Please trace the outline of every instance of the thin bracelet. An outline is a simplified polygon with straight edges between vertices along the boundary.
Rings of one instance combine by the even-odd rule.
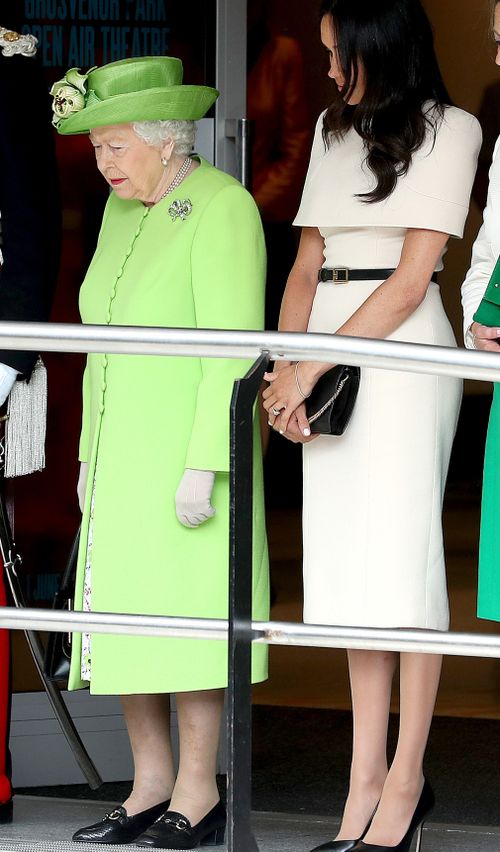
[[[304,400],[306,400],[311,395],[310,393],[306,395],[303,392],[301,388],[299,380],[298,373],[299,362],[297,362],[295,366],[295,370],[294,370],[296,386],[299,393],[303,399]]]

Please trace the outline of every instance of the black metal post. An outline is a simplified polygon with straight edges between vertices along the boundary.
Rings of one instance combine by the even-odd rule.
[[[252,561],[253,517],[253,407],[269,362],[269,353],[264,353],[255,363],[245,377],[235,383],[231,405],[230,488],[230,595],[229,618],[229,679],[228,702],[228,852],[259,852],[251,827],[252,713],[251,661],[252,649]]]

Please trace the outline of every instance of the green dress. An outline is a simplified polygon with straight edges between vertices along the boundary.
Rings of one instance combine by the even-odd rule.
[[[91,609],[97,611],[226,619],[228,612],[229,466],[229,406],[234,380],[247,372],[249,361],[209,358],[89,354],[83,382],[83,416],[79,457],[89,465],[75,595],[75,610],[81,610],[91,502],[94,490],[91,568]],[[112,194],[108,200],[97,247],[81,290],[80,307],[83,323],[194,328],[262,329],[266,253],[259,214],[252,198],[237,181],[200,158],[200,166],[172,193],[150,209],[138,201],[125,201]],[[227,684],[227,647],[226,642],[94,634],[91,638],[91,692],[98,694],[160,693],[221,688]],[[212,499],[216,515],[196,529],[183,527],[175,516],[175,493],[185,468],[217,471]],[[268,561],[265,531],[260,440],[256,423],[254,479],[254,619],[268,619]],[[81,688],[81,634],[74,634],[69,689]],[[267,677],[267,649],[256,646],[253,658],[253,681]],[[168,211],[173,202],[188,200],[193,204],[189,216],[172,218]]]
[[[499,550],[500,534],[500,386],[497,382],[494,386],[494,393],[489,422],[486,445],[483,486],[479,562],[478,605],[478,615],[482,618],[500,621],[500,592],[499,571],[500,555]]]

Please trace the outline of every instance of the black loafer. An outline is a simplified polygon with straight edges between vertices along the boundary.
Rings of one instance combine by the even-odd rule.
[[[11,799],[4,803],[0,803],[0,824],[5,824],[13,822],[13,800]]]
[[[194,828],[187,818],[181,814],[173,811],[166,811],[137,841],[137,845],[141,847],[149,847],[166,848],[172,850],[194,849],[199,846],[211,846],[222,845],[224,841],[226,822],[226,811],[220,800],[216,805]]]
[[[165,812],[169,805],[169,801],[165,801],[151,808],[132,816],[128,816],[126,810],[123,806],[118,807],[97,823],[80,829],[74,833],[72,840],[92,843],[115,844],[123,844],[133,842]]]

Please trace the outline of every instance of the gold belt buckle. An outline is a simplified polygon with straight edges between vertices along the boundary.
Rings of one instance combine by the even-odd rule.
[[[333,269],[333,283],[337,284],[338,283],[349,283],[349,268],[345,267],[338,267]]]

